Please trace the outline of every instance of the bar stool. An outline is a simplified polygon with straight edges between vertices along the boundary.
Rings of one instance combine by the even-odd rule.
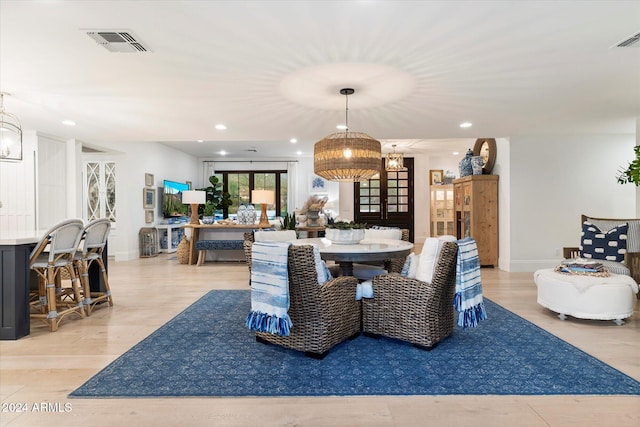
[[[98,303],[106,301],[110,306],[114,306],[109,285],[107,272],[103,260],[103,254],[107,241],[111,226],[110,220],[103,218],[92,221],[83,228],[85,232],[82,244],[82,253],[76,252],[74,259],[74,265],[82,284],[83,290],[83,303],[87,315],[91,315],[92,311]],[[94,262],[98,264],[103,279],[105,291],[91,291],[88,272],[91,265]]]
[[[82,318],[86,317],[82,302],[79,288],[73,266],[74,256],[84,232],[84,225],[81,219],[71,219],[60,222],[46,232],[41,240],[31,253],[30,258],[30,268],[38,274],[38,299],[30,305],[37,311],[30,316],[44,320],[48,323],[51,332],[56,331],[61,320],[69,314],[77,314]],[[69,275],[71,282],[71,288],[67,290],[61,288],[61,276],[63,269]],[[58,311],[58,307],[63,309]]]

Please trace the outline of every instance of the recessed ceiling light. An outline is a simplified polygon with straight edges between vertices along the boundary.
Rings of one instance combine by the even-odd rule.
[[[215,129],[220,130],[225,130],[227,129],[226,125],[222,124],[216,124],[215,127]]]
[[[201,139],[197,140],[198,143],[202,143],[205,142]]]
[[[67,126],[74,126],[77,124],[74,121],[70,120],[63,120],[62,123],[63,124]]]
[[[470,122],[464,122],[459,125],[462,128],[468,128],[472,126],[472,123]]]
[[[294,144],[298,142],[299,141],[295,138],[291,138],[290,140],[291,141],[289,142]]]
[[[228,153],[226,151],[222,150],[218,153],[221,155],[224,156]]]
[[[451,153],[453,154],[451,155],[457,155],[461,154],[457,151],[455,151]]]
[[[302,151],[297,151],[297,155],[301,155],[302,153]]]
[[[336,126],[337,129],[342,130],[346,130],[348,129],[346,125],[342,124],[340,124]]]

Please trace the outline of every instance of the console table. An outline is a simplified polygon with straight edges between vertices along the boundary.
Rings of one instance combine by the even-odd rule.
[[[184,224],[183,228],[192,230],[189,246],[189,253],[188,264],[192,265],[197,263],[198,253],[196,249],[196,243],[200,240],[244,240],[244,233],[259,229],[258,224],[240,224],[222,225],[214,224],[210,225],[198,224]],[[209,237],[204,238],[205,234]],[[244,253],[242,259],[244,261]]]

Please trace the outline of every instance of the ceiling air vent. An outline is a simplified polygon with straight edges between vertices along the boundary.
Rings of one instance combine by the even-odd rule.
[[[134,38],[134,37],[130,32],[120,31],[87,31],[87,35],[99,44],[111,52],[129,53],[136,52],[148,52],[150,51]]]
[[[631,36],[620,42],[615,44],[613,47],[621,48],[634,47],[640,47],[640,33]]]

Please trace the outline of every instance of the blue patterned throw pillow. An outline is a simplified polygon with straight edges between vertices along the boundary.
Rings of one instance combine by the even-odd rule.
[[[627,249],[627,241],[628,223],[621,224],[607,231],[602,231],[592,223],[585,221],[582,227],[582,235],[580,247],[579,246],[581,258],[595,259],[599,259],[618,262],[624,261],[624,257]]]

